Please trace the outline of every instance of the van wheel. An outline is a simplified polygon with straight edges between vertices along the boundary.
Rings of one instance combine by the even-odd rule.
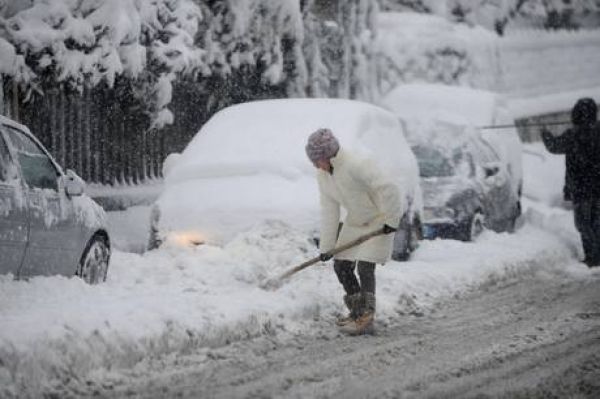
[[[106,280],[110,256],[110,248],[106,238],[96,234],[90,241],[86,247],[82,256],[76,275],[84,280],[87,284],[97,284],[105,281]]]
[[[414,252],[419,246],[419,241],[423,239],[422,227],[419,219],[415,218],[412,223],[410,229],[410,233],[407,238],[407,251],[410,253]]]
[[[467,241],[473,241],[483,232],[484,228],[484,215],[478,211],[472,217],[470,221],[469,228],[467,232],[468,234]]]
[[[402,250],[398,252],[394,252],[392,256],[393,259],[399,261],[405,261],[409,260],[411,253],[417,249],[419,244],[419,240],[422,240],[422,230],[420,220],[416,217],[410,225],[404,227],[405,228],[404,241],[403,245],[401,246]],[[403,228],[402,223],[401,223],[399,228]]]

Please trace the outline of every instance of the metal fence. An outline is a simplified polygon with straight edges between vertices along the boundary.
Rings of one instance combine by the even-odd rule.
[[[151,121],[142,100],[132,95],[131,82],[121,79],[112,88],[102,84],[91,89],[87,88],[79,93],[59,84],[43,89],[41,93],[24,93],[16,83],[4,76],[0,101],[1,113],[27,126],[65,169],[72,169],[88,182],[106,184],[138,183],[161,176],[162,162],[169,153],[181,151],[208,118],[215,112],[225,106],[255,98],[280,97],[284,95],[283,87],[263,85],[248,81],[247,76],[253,73],[249,72],[243,77],[230,76],[228,80],[216,78],[199,81],[179,81],[174,84],[172,101],[169,107],[174,115],[174,123],[159,129],[150,129]]]

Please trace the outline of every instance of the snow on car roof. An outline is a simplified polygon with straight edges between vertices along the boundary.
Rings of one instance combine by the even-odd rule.
[[[481,136],[479,131],[468,125],[455,123],[442,120],[414,119],[402,120],[407,139],[411,146],[419,145],[449,149],[453,149],[461,147],[475,139]]]
[[[495,115],[495,107],[500,101],[497,94],[493,92],[465,87],[436,84],[414,83],[416,84],[401,84],[387,94],[382,101],[382,105],[399,116],[406,117],[415,117],[442,120],[459,124],[468,124],[478,126],[489,125],[493,123]]]
[[[260,173],[274,173],[290,178],[300,175],[313,174],[314,168],[306,157],[305,146],[309,135],[319,128],[330,128],[344,147],[361,149],[367,152],[377,152],[380,156],[401,154],[404,148],[409,151],[402,133],[402,128],[394,115],[379,107],[357,101],[338,99],[280,99],[249,102],[229,107],[215,114],[201,129],[186,148],[167,176],[167,183],[175,182],[194,178],[249,175]],[[397,147],[394,154],[389,150],[390,145]]]

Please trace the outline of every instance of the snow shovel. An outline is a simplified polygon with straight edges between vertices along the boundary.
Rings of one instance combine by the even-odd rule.
[[[320,261],[320,257],[317,256],[287,271],[277,278],[269,280],[261,285],[261,288],[269,290],[275,290],[279,288],[285,280],[294,274]],[[356,246],[376,236],[385,234],[383,227],[359,237],[354,240],[340,246],[326,253],[331,256]]]

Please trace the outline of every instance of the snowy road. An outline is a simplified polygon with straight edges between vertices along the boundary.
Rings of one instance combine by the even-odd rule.
[[[409,396],[468,396],[480,392],[503,393],[508,387],[520,391],[540,383],[536,392],[543,396],[544,388],[573,393],[575,389],[593,390],[592,381],[599,380],[598,363],[600,270],[590,270],[576,260],[583,256],[571,212],[560,206],[562,185],[551,184],[564,161],[541,154],[539,146],[530,146],[529,152],[540,156],[526,156],[524,212],[515,234],[485,232],[474,244],[448,240],[423,241],[409,262],[393,262],[377,268],[378,336],[353,338],[338,336],[332,321],[342,310],[342,290],[329,264],[313,267],[297,275],[277,291],[261,290],[258,284],[317,254],[317,249],[305,233],[279,221],[266,221],[239,235],[226,246],[172,247],[136,254],[147,240],[148,206],[111,213],[115,249],[106,283],[91,287],[77,278],[39,277],[17,282],[10,276],[0,276],[0,398],[19,398],[100,396],[105,397],[175,397],[238,397],[249,396],[322,397]]]
[[[542,274],[505,281],[500,285],[491,285],[444,303],[422,317],[407,316],[399,318],[389,325],[379,324],[376,336],[350,337],[339,335],[327,319],[316,320],[314,334],[285,335],[273,334],[212,349],[203,349],[191,354],[157,358],[146,361],[127,372],[107,375],[60,390],[62,395],[105,397],[181,397],[185,398],[206,397],[226,398],[261,397],[474,397],[480,395],[534,397],[558,396],[600,397],[600,273],[594,273],[585,278],[574,278],[558,271],[552,275]]]

